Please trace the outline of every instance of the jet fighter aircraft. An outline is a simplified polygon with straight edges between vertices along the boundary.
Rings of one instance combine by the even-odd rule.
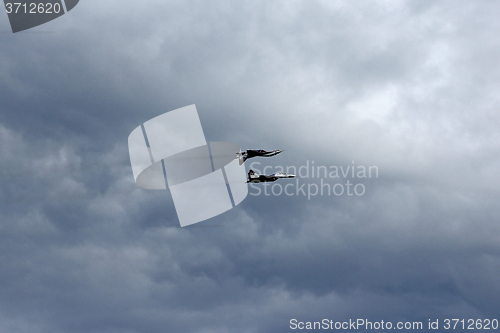
[[[292,178],[296,177],[295,175],[282,172],[274,173],[276,174],[266,175],[260,175],[256,173],[252,170],[251,169],[248,173],[248,179],[247,183],[252,183],[269,182],[273,182],[281,178]]]
[[[282,150],[276,150],[268,151],[260,149],[258,150],[247,150],[243,152],[239,153],[237,153],[237,157],[235,157],[239,159],[239,164],[242,165],[247,159],[255,157],[272,157],[284,151]]]

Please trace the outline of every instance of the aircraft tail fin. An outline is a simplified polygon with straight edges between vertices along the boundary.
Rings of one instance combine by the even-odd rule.
[[[243,165],[243,164],[246,160],[247,159],[245,155],[243,154],[245,153],[240,152],[238,153],[236,153],[236,155],[235,159],[238,159],[239,160],[239,164],[240,166]]]

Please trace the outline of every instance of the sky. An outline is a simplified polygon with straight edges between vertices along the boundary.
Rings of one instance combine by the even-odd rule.
[[[176,1],[82,0],[71,12],[39,27],[13,34],[6,14],[0,16],[0,332],[87,333],[193,332],[198,333],[269,333],[294,332],[289,321],[312,322],[326,319],[338,322],[361,319],[376,322],[422,322],[426,332],[428,321],[438,321],[442,330],[445,319],[500,319],[500,175],[500,94],[500,3],[493,1],[260,1]],[[248,160],[245,166],[274,171],[278,167],[311,165],[344,168],[357,166],[376,167],[376,176],[281,180],[275,184],[305,184],[305,190],[322,184],[363,184],[363,195],[272,195],[251,187],[249,197],[234,209],[199,224],[180,228],[170,191],[143,190],[134,183],[127,146],[128,134],[142,123],[161,114],[195,103],[207,141],[234,142],[244,149],[286,149],[274,158]]]

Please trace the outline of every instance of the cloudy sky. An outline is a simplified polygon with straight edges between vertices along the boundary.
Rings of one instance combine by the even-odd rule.
[[[500,319],[500,175],[500,94],[500,4],[496,1],[288,1],[82,0],[74,10],[56,20],[24,32],[12,34],[6,14],[0,16],[0,332],[89,333],[187,332],[206,333],[259,333],[292,332],[290,320],[306,321],[364,319],[397,323],[440,319]],[[135,127],[159,114],[196,103],[207,141],[235,142],[243,148],[287,149],[273,159],[255,159],[261,166],[302,166],[308,162],[328,166],[377,166],[379,177],[324,179],[330,184],[361,183],[366,190],[363,196],[250,195],[235,209],[197,225],[181,229],[169,191],[146,191],[134,185],[126,138]],[[320,179],[298,179],[304,184],[318,184]]]

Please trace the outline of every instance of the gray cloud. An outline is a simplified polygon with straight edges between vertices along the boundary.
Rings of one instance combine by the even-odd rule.
[[[365,318],[375,321],[423,321],[448,318],[498,318],[499,283],[498,170],[498,16],[500,8],[495,2],[482,1],[457,4],[449,1],[390,2],[303,1],[270,3],[262,1],[210,4],[201,1],[137,4],[127,1],[85,1],[65,16],[32,30],[37,33],[1,34],[0,45],[0,330],[14,332],[289,332],[289,320],[343,320]],[[126,147],[128,133],[138,125],[160,113],[196,103],[208,141],[232,141],[245,148],[287,149],[272,159],[259,159],[260,166],[300,166],[313,159],[317,165],[377,165],[380,177],[363,180],[367,194],[359,196],[250,196],[233,211],[194,226],[180,229],[169,191],[144,191],[134,184]],[[302,181],[317,184],[318,178]]]

